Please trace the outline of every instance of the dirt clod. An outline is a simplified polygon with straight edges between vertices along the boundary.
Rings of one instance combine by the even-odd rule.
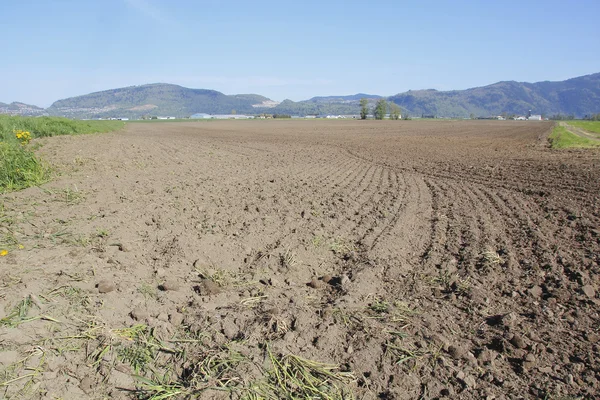
[[[83,378],[82,378],[80,382],[79,387],[84,393],[89,394],[93,393],[94,389],[96,385],[95,381],[91,377],[87,376]]]
[[[98,292],[104,294],[104,293],[108,293],[113,291],[116,290],[116,286],[114,282],[107,280],[101,280],[97,285]]]
[[[529,294],[533,297],[538,298],[542,296],[543,290],[540,286],[536,285],[529,289],[528,290]]]
[[[222,290],[220,286],[214,282],[208,279],[204,279],[199,285],[194,286],[194,291],[202,296],[210,296],[215,295],[221,293]]]
[[[516,334],[510,339],[510,343],[518,349],[522,349],[526,347],[526,343],[524,339],[521,335],[517,334]]]
[[[595,298],[596,294],[596,290],[593,285],[587,284],[589,285],[584,285],[581,289],[584,294],[589,298],[591,299]]]
[[[174,279],[170,279],[159,285],[159,289],[163,291],[175,291],[179,290],[180,286],[178,282]]]
[[[448,348],[448,354],[455,359],[459,359],[465,357],[467,353],[467,351],[463,346],[459,345],[450,345]]]
[[[177,326],[181,325],[184,319],[184,316],[180,313],[176,312],[169,315],[169,320],[172,325]]]
[[[134,309],[129,313],[134,320],[139,321],[144,321],[150,318],[150,314],[149,313],[145,308],[139,307]]]
[[[322,288],[324,284],[323,281],[316,279],[318,278],[313,278],[307,285],[312,288],[317,289]]]

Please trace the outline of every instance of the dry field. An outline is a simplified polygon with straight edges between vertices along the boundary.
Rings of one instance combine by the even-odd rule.
[[[500,121],[225,121],[206,123],[131,124],[119,133],[44,139],[40,154],[61,173],[51,183],[0,198],[0,247],[10,250],[0,261],[0,398],[173,398],[430,399],[596,398],[600,392],[600,151],[553,151],[546,146],[551,123]]]

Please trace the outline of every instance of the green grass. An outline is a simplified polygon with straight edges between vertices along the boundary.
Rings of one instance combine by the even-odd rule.
[[[600,148],[600,141],[596,141],[594,140],[581,137],[574,134],[569,131],[563,126],[556,125],[549,137],[550,142],[553,148],[559,149],[570,148]]]
[[[73,120],[65,118],[55,117],[28,117],[0,115],[0,141],[6,141],[8,137],[12,138],[14,135],[14,131],[18,129],[31,132],[32,137],[36,138],[53,136],[112,132],[120,129],[124,127],[125,123],[121,121],[91,121]]]
[[[600,134],[600,121],[568,121],[567,124],[576,127],[583,129],[587,131]]]
[[[17,138],[16,131],[22,131],[29,132],[31,139],[61,135],[69,135],[93,133],[103,133],[117,130],[123,127],[124,123],[120,121],[79,121],[55,117],[28,117],[0,115],[0,193],[18,190],[42,184],[49,179],[49,169],[34,153],[34,146],[30,145],[28,141]]]
[[[35,156],[33,152],[25,146],[23,146],[16,142],[8,141],[0,141],[0,193],[22,189],[27,187],[39,185],[43,183],[47,180],[49,168]]]

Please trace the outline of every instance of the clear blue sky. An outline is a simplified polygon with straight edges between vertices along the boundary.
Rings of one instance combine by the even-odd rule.
[[[0,102],[20,101],[45,106],[59,99],[117,87],[159,82],[179,84],[187,87],[215,89],[227,94],[258,93],[276,100],[301,100],[317,95],[337,95],[363,93],[390,95],[412,89],[463,89],[506,80],[528,81],[561,80],[600,71],[600,26],[597,22],[600,6],[599,0],[563,1],[386,1],[260,1],[130,0],[0,0],[0,44]]]

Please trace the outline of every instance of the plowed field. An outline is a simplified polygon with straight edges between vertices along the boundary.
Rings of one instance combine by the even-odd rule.
[[[40,154],[61,174],[49,184],[2,196],[0,207],[0,247],[10,250],[0,261],[0,391],[5,398],[136,398],[170,393],[179,398],[309,398],[420,399],[443,398],[486,399],[596,397],[600,390],[600,151],[553,151],[546,146],[551,123],[498,121],[221,121],[211,122],[129,124],[124,131],[110,134],[43,139]],[[303,376],[292,368],[301,364]]]

